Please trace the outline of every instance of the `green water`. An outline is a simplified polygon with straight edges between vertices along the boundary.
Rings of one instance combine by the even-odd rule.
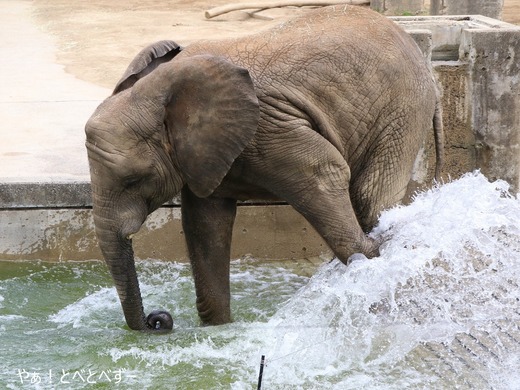
[[[307,281],[307,272],[300,267],[255,264],[245,261],[232,263],[232,285],[234,324],[217,327],[200,327],[194,304],[194,289],[189,265],[146,261],[138,264],[142,292],[147,312],[155,308],[164,308],[172,313],[175,323],[173,333],[166,335],[151,335],[130,331],[126,327],[111,279],[103,262],[72,263],[13,262],[0,262],[0,388],[17,389],[33,388],[44,389],[61,388],[65,389],[158,388],[193,389],[248,388],[255,385],[261,351],[255,351],[255,331],[259,329],[257,341],[261,341],[261,325],[292,295]]]

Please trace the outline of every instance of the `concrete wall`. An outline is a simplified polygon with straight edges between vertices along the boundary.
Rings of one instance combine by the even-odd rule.
[[[89,183],[63,183],[12,183],[0,184],[0,256],[0,260],[37,260],[41,259],[49,261],[102,259],[96,239],[92,214]],[[326,245],[304,218],[289,206],[281,204],[265,206],[256,204],[242,203],[238,208],[233,235],[232,258],[251,256],[261,259],[281,260],[315,258],[331,252]],[[181,220],[181,214],[178,200],[174,199],[171,203],[160,208],[150,215],[140,231],[133,239],[136,258],[187,261],[187,255]]]
[[[520,191],[520,65],[517,55],[520,51],[520,27],[493,19],[480,16],[450,16],[446,17],[429,17],[393,18],[414,36],[419,32],[431,31],[431,54],[432,62],[442,93],[446,139],[446,164],[443,177],[457,178],[462,173],[479,168],[490,180],[501,179],[508,181],[512,186],[512,192]],[[424,160],[432,161],[433,157],[432,140],[425,150]]]
[[[504,0],[411,0],[371,0],[370,5],[372,9],[385,14],[397,16],[426,14],[435,15],[481,15],[497,19],[501,18]]]
[[[0,260],[37,260],[42,259],[52,261],[102,259],[95,235],[91,209],[38,209],[13,209],[0,212],[0,225],[8,228],[0,230]],[[303,218],[286,204],[266,207],[256,206],[239,206],[235,225],[232,258],[238,258],[250,255],[260,259],[300,259],[318,256],[328,251],[327,247]],[[134,240],[135,255],[139,259],[172,259],[180,261],[187,261],[186,248],[181,223],[180,207],[164,207],[151,214]]]
[[[504,0],[430,0],[430,15],[481,15],[497,19],[501,19]]]
[[[390,15],[412,15],[420,13],[424,8],[424,0],[371,0],[370,4],[371,8],[379,12],[384,13]]]
[[[443,176],[446,181],[478,168],[490,179],[501,178],[511,183],[514,191],[520,190],[520,63],[520,28],[490,18],[473,16],[399,17],[393,18],[416,39],[427,60],[431,60],[442,94],[446,140],[446,152]],[[89,182],[18,183],[0,183],[0,260],[17,260],[40,259],[52,261],[100,259],[92,221]],[[234,258],[250,255],[257,258],[272,259],[297,259],[330,256],[330,251],[308,223],[289,206],[241,204],[238,211],[232,250]],[[166,260],[186,260],[186,254],[178,202],[174,200],[151,215],[135,239],[136,257]],[[433,135],[425,145],[417,160],[409,192],[431,185],[434,167]]]

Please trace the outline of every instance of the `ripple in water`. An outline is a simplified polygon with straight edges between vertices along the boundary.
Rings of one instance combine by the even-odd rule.
[[[300,266],[233,261],[232,270],[234,324],[216,327],[199,327],[194,305],[193,285],[188,265],[146,261],[138,264],[143,296],[148,310],[161,307],[172,312],[175,321],[174,332],[166,336],[146,335],[126,330],[117,298],[103,265],[32,265],[31,272],[20,272],[0,280],[0,340],[4,346],[0,356],[6,367],[0,369],[0,378],[8,388],[30,388],[20,383],[19,372],[39,372],[44,382],[50,369],[55,375],[53,380],[59,382],[61,373],[120,371],[125,388],[248,389],[255,387],[261,355],[267,355],[263,383],[264,389],[317,389],[488,388],[503,389],[520,388],[520,342],[520,202],[508,194],[505,182],[489,183],[479,172],[418,195],[412,204],[386,211],[371,235],[384,241],[379,259],[354,261],[348,268],[336,260],[322,265],[310,279]],[[68,388],[92,388],[77,380]]]

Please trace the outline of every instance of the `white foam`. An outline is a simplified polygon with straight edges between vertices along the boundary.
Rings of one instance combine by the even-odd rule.
[[[106,326],[107,321],[99,317],[105,318],[110,313],[114,313],[114,309],[119,306],[118,298],[114,288],[102,288],[94,293],[93,293],[66,307],[49,317],[49,321],[58,324],[58,328],[62,328],[68,326],[75,328],[86,327],[95,327],[102,328]]]
[[[476,173],[419,195],[411,205],[390,210],[383,214],[372,236],[385,241],[379,258],[354,262],[347,268],[338,261],[324,265],[303,289],[296,295],[270,320],[272,345],[266,354],[273,360],[268,370],[269,380],[279,386],[294,384],[318,389],[324,376],[328,378],[326,388],[341,384],[340,388],[375,387],[397,388],[409,385],[418,378],[408,377],[403,360],[419,344],[431,341],[450,343],[456,334],[487,324],[498,318],[519,317],[515,310],[518,304],[520,276],[520,263],[517,256],[520,251],[520,204],[517,199],[508,195],[506,182],[489,183],[482,175]],[[490,380],[495,374],[490,371],[484,374]],[[389,369],[397,364],[403,365],[402,369]]]

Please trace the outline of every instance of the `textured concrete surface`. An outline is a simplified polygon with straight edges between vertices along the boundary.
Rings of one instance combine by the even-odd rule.
[[[504,4],[504,0],[431,0],[430,11],[431,15],[441,15],[445,14],[450,15],[472,15],[477,14],[494,18],[501,19]]]
[[[478,169],[491,180],[502,179],[511,184],[513,193],[520,190],[520,68],[516,55],[520,50],[520,28],[515,25],[479,15],[453,16],[444,16],[414,17],[410,18],[394,17],[393,19],[410,32],[418,29],[431,31],[432,39],[432,57],[433,65],[441,91],[444,114],[446,157],[443,177],[455,178],[468,171]],[[428,147],[426,151],[431,155],[432,148]]]
[[[0,86],[0,132],[2,139],[0,146],[0,181],[4,183],[51,181],[88,181],[88,168],[83,144],[84,140],[83,125],[99,102],[107,96],[108,89],[84,82],[65,72],[62,66],[55,62],[55,48],[53,40],[35,26],[30,14],[30,2],[24,1],[3,0],[0,4]]]
[[[56,63],[55,55],[56,49],[53,39],[37,28],[31,16],[31,2],[6,0],[0,2],[0,119],[0,208],[54,206],[52,207],[82,206],[88,203],[88,166],[84,149],[84,138],[83,125],[94,109],[108,94],[107,89],[80,80],[65,72],[63,66]]]
[[[424,0],[372,0],[370,3],[371,8],[379,12],[384,13],[390,15],[414,15],[419,13],[423,10],[424,6]]]

